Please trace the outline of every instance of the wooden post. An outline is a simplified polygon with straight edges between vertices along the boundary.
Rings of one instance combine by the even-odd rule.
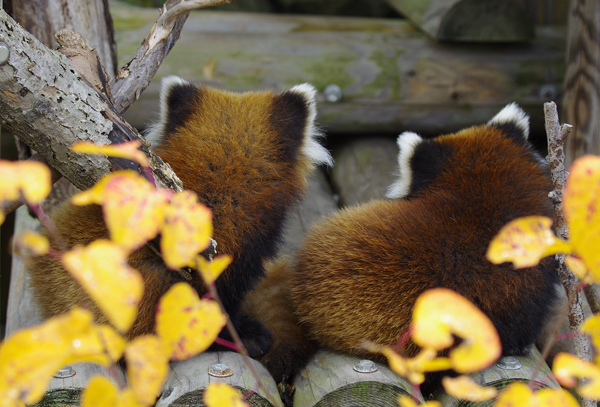
[[[563,112],[561,116],[564,122],[574,125],[572,135],[566,140],[566,167],[569,168],[570,164],[578,157],[585,154],[600,154],[600,3],[596,0],[571,0],[568,18],[568,27],[566,61],[566,70],[564,80]]]

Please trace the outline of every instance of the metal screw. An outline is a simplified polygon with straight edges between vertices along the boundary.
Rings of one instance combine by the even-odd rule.
[[[9,48],[7,44],[1,41],[0,42],[0,65],[1,65],[5,64],[8,60],[10,53],[10,52]]]
[[[546,102],[551,101],[555,99],[557,95],[557,91],[555,86],[553,85],[544,85],[540,88],[539,93],[539,95],[540,99]]]
[[[353,368],[356,372],[363,373],[372,373],[378,371],[377,367],[375,363],[369,360],[360,360]]]
[[[210,376],[217,377],[229,377],[233,375],[233,372],[227,365],[220,363],[216,364],[215,364],[210,367],[208,372]]]
[[[73,377],[76,373],[74,369],[70,366],[66,366],[61,369],[55,374],[54,373],[53,377],[62,379],[70,377]]]
[[[332,84],[327,86],[326,86],[323,92],[326,100],[331,103],[335,103],[339,102],[342,98],[342,90],[338,85]]]
[[[516,357],[507,356],[500,359],[500,360],[497,364],[498,367],[504,370],[517,370],[521,368],[522,366],[518,359],[514,358]]]

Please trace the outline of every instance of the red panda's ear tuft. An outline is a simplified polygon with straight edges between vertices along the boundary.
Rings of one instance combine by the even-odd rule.
[[[388,188],[386,195],[387,198],[393,199],[406,197],[410,193],[411,185],[413,179],[412,160],[418,145],[423,143],[422,137],[415,133],[411,132],[404,132],[398,137],[397,142],[399,149],[398,159],[399,169],[398,179]]]
[[[488,122],[488,125],[496,127],[504,131],[509,136],[520,142],[527,141],[530,129],[529,121],[529,117],[517,104],[513,102],[504,107],[501,111]]]
[[[316,90],[311,84],[301,84],[273,97],[273,106],[271,120],[273,126],[284,142],[284,151],[290,158],[294,157],[299,153],[303,154],[307,160],[314,164],[325,164],[330,166],[334,163],[330,154],[317,140],[324,135],[320,131],[316,122],[317,113],[316,106]]]
[[[150,125],[145,133],[145,138],[151,142],[153,148],[169,133],[173,131],[184,122],[195,107],[196,103],[200,98],[201,90],[189,82],[175,75],[165,77],[161,80],[160,103],[160,115],[158,121]]]

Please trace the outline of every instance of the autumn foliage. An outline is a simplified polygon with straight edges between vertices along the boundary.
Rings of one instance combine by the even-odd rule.
[[[140,336],[127,343],[122,335],[132,326],[143,291],[142,277],[126,263],[130,253],[161,233],[161,254],[171,268],[195,267],[209,286],[231,262],[230,256],[223,255],[209,261],[197,255],[208,246],[212,232],[211,212],[190,192],[177,193],[155,187],[153,183],[134,171],[120,171],[106,176],[94,187],[73,197],[72,202],[77,205],[100,204],[111,238],[59,254],[64,266],[104,311],[111,325],[95,325],[90,312],[80,309],[50,319],[41,325],[19,331],[0,344],[0,407],[24,406],[38,402],[43,396],[53,374],[64,365],[80,362],[90,362],[109,367],[123,356],[127,362],[127,388],[120,388],[106,377],[93,377],[82,397],[82,406],[150,406],[154,404],[167,377],[169,361],[186,359],[204,351],[210,346],[227,321],[217,301],[200,297],[188,284],[174,284],[157,305],[156,334]],[[455,292],[441,288],[426,291],[415,304],[411,328],[412,338],[423,350],[413,358],[404,358],[390,348],[372,344],[364,345],[387,356],[391,369],[417,386],[423,382],[427,372],[452,369],[463,376],[443,379],[443,387],[454,397],[474,401],[496,399],[496,406],[573,406],[578,404],[572,394],[560,389],[545,389],[535,392],[523,383],[512,384],[502,391],[478,385],[467,375],[490,366],[501,354],[500,341],[493,325],[477,307]],[[556,237],[551,228],[552,220],[540,217],[519,219],[505,226],[489,247],[488,260],[497,263],[510,261],[518,268],[533,266],[544,256],[566,252],[569,264],[583,282],[600,282],[600,202],[600,158],[588,156],[574,162],[567,186],[564,205],[572,239],[567,242]],[[49,170],[36,163],[13,163],[0,161],[0,199],[9,200],[24,196],[29,205],[36,205],[48,195],[50,188]],[[564,387],[573,387],[583,398],[600,399],[600,358],[591,363],[565,353],[556,356],[552,373]],[[203,395],[207,406],[240,406],[247,405],[238,391],[222,383],[209,384]],[[136,160],[143,166],[148,165],[138,154],[137,145],[126,145],[101,147],[85,144],[73,147],[80,152],[115,155]],[[49,244],[43,236],[29,231],[17,237],[17,244],[38,256],[49,252]],[[583,331],[591,336],[595,347],[600,346],[600,316],[595,316],[586,322]],[[454,336],[461,337],[461,343],[443,357],[438,352],[454,345]],[[404,395],[398,401],[401,406],[412,407],[416,401]],[[578,388],[578,378],[590,381]]]

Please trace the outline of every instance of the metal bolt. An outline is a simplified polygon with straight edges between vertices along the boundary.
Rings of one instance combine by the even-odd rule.
[[[377,367],[375,363],[369,360],[360,360],[353,368],[356,372],[363,373],[372,373],[378,371]]]
[[[541,100],[546,102],[551,101],[555,99],[557,95],[557,91],[555,86],[553,85],[544,85],[540,88],[539,92],[539,96]]]
[[[500,359],[500,360],[497,364],[498,367],[505,370],[517,370],[521,368],[522,366],[518,359],[514,358],[516,357],[507,356]]]
[[[70,366],[66,366],[61,369],[55,374],[54,373],[53,377],[62,379],[70,377],[73,377],[76,373],[74,369]]]
[[[326,86],[323,92],[326,100],[331,103],[335,103],[339,102],[342,98],[342,90],[338,85],[332,84],[327,86]]]
[[[233,372],[227,365],[220,363],[216,364],[215,364],[210,367],[208,372],[210,376],[217,377],[229,377],[233,375]]]
[[[9,48],[7,44],[1,41],[0,42],[0,65],[1,65],[5,64],[8,60],[10,53],[10,52]]]

